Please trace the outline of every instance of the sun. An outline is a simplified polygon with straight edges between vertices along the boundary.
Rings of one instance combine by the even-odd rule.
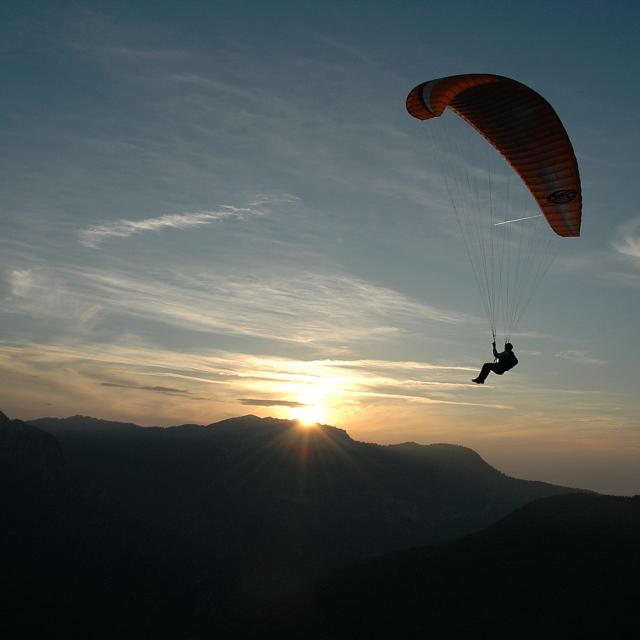
[[[290,414],[290,419],[295,420],[304,426],[309,426],[325,422],[325,413],[322,407],[318,405],[304,405],[306,406],[292,408]]]
[[[291,420],[295,420],[304,426],[309,426],[326,422],[326,414],[325,407],[328,390],[325,381],[321,380],[317,380],[312,384],[305,384],[297,389],[296,398],[298,405],[291,408],[289,416]]]

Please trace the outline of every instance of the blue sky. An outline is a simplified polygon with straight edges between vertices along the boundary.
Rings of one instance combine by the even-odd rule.
[[[7,2],[2,5],[0,263],[0,409],[21,418],[80,413],[149,424],[206,423],[239,414],[315,417],[344,428],[355,438],[379,442],[452,442],[474,447],[490,462],[511,474],[620,493],[640,493],[640,424],[637,395],[640,264],[640,213],[636,199],[638,131],[636,116],[639,51],[635,30],[640,14],[635,3],[544,2],[536,3],[324,2],[136,2]],[[481,389],[468,382],[490,354],[489,334],[462,243],[457,238],[443,188],[443,169],[431,152],[423,125],[406,114],[403,101],[412,86],[432,78],[466,72],[489,72],[516,78],[543,94],[558,112],[573,141],[581,171],[584,200],[582,236],[565,244],[513,338],[521,361],[518,369]]]

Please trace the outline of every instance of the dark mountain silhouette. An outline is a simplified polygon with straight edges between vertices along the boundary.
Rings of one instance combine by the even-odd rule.
[[[55,437],[19,420],[12,421],[0,411],[0,490],[5,496],[16,490],[26,491],[30,490],[46,491],[47,487],[56,484],[60,479],[63,463],[61,449]]]
[[[9,522],[0,535],[1,569],[8,580],[3,581],[1,624],[8,628],[17,620],[30,620],[31,629],[45,633],[55,626],[80,633],[85,637],[106,637],[120,632],[193,638],[204,632],[229,633],[234,620],[262,609],[275,610],[326,572],[359,560],[436,541],[448,540],[482,529],[532,500],[569,492],[567,488],[510,478],[491,467],[474,452],[461,446],[407,444],[386,446],[355,442],[345,431],[329,426],[306,429],[291,421],[245,416],[206,426],[186,425],[169,428],[148,428],[81,417],[14,422],[2,415],[0,419],[0,452],[2,464],[2,510]]]
[[[640,594],[638,575],[640,568],[640,495],[632,498],[581,494],[572,494],[541,499],[523,507],[487,529],[464,538],[371,560],[342,570],[304,594],[254,618],[251,625],[279,630],[281,637],[293,636],[300,627],[313,630],[307,637],[354,638],[420,637],[427,633],[460,637],[464,634],[475,638],[521,637],[626,638],[637,623],[637,605]],[[243,624],[247,628],[246,611]]]
[[[148,626],[149,611],[154,607],[159,595],[160,575],[170,576],[165,549],[155,541],[144,524],[126,514],[89,476],[67,464],[55,437],[25,422],[10,419],[0,413],[0,551],[0,632],[8,637],[18,629],[27,635],[31,633],[51,637],[56,629],[70,637],[105,637],[111,633],[124,633],[133,629],[140,632]],[[120,612],[105,621],[109,611]]]
[[[345,431],[328,426],[306,429],[291,421],[245,416],[205,426],[187,425],[163,429],[115,423],[77,416],[63,420],[43,419],[31,423],[57,437],[69,462],[88,473],[131,513],[171,532],[190,531],[191,541],[198,540],[219,555],[237,553],[253,567],[268,548],[270,557],[286,558],[289,563],[324,569],[328,563],[339,563],[465,534],[491,524],[516,508],[535,499],[569,491],[562,487],[510,478],[488,465],[478,454],[464,447],[441,444],[427,446],[408,443],[389,447],[353,441]],[[252,549],[260,550],[253,558]]]

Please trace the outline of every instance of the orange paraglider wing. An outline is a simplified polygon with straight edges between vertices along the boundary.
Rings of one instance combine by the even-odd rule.
[[[579,236],[580,232],[582,201],[580,179],[576,158],[566,130],[551,105],[540,95],[528,87],[512,79],[490,74],[465,74],[438,79],[423,83],[414,88],[407,97],[406,106],[411,115],[422,120],[440,116],[447,106],[480,133],[491,145],[495,147],[518,174],[534,198],[552,229],[559,235],[565,237]]]

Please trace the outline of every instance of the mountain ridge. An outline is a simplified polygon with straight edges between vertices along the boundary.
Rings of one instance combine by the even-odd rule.
[[[29,424],[53,433],[59,429],[79,428],[81,429],[98,427],[102,429],[171,430],[190,429],[199,430],[216,429],[220,431],[236,428],[244,429],[257,427],[300,428],[300,424],[296,421],[268,416],[264,417],[259,417],[252,414],[228,418],[216,422],[204,424],[188,423],[160,427],[155,425],[145,426],[134,423],[109,420],[76,414],[65,418],[46,417],[29,420]],[[501,472],[487,462],[474,450],[464,445],[442,442],[425,444],[412,441],[398,443],[384,444],[354,440],[345,429],[331,425],[318,423],[304,429],[310,434],[319,429],[326,433],[331,433],[348,441],[368,446],[379,447],[401,451],[414,452],[429,450],[435,452],[440,448],[449,452],[464,452],[471,458],[475,458],[496,471]]]
[[[180,425],[164,428],[101,421],[93,418],[37,419],[30,423],[56,436],[68,461],[90,476],[130,512],[159,526],[188,512],[200,514],[189,526],[210,529],[213,536],[220,534],[212,520],[207,524],[209,509],[195,505],[217,504],[232,512],[238,511],[235,502],[243,500],[277,530],[292,518],[302,517],[314,540],[323,531],[351,553],[379,553],[389,549],[390,540],[397,539],[398,548],[463,534],[483,527],[521,505],[539,497],[579,490],[505,476],[468,447],[443,443],[383,445],[353,440],[345,430],[326,425],[307,428],[292,420],[258,417],[251,414],[204,425]],[[316,513],[292,514],[283,504],[316,504]],[[314,552],[309,542],[304,552],[310,558]],[[355,531],[361,531],[366,540],[358,541]],[[355,532],[338,532],[351,526]],[[373,533],[367,534],[366,522]]]
[[[46,604],[56,621],[81,633],[87,627],[108,637],[134,628],[144,636],[148,629],[180,636],[186,630],[223,633],[252,616],[260,629],[260,612],[283,612],[285,620],[267,616],[285,627],[289,603],[308,614],[295,594],[314,594],[313,606],[357,607],[350,585],[366,590],[353,566],[378,567],[393,559],[387,578],[371,572],[363,581],[384,591],[395,575],[422,566],[425,545],[430,545],[427,556],[452,547],[454,541],[484,530],[500,542],[500,529],[490,529],[497,522],[535,500],[571,493],[573,489],[508,477],[467,447],[443,443],[384,445],[354,441],[342,430],[326,426],[310,430],[290,421],[249,416],[207,425],[181,425],[169,428],[147,427],[73,416],[69,419],[38,419],[29,424],[0,418],[0,452],[10,459],[22,455],[19,465],[4,465],[3,504],[8,503],[9,526],[0,533],[0,562],[8,578],[4,602],[13,615],[45,626],[50,623],[34,614]],[[20,438],[25,435],[53,445],[61,470],[58,482],[41,481],[24,488],[22,470],[39,466],[38,448],[22,447]],[[345,599],[335,604],[310,585],[328,580]],[[333,616],[332,620],[349,628],[353,618]],[[312,618],[291,617],[305,624],[323,626]],[[331,582],[336,571],[345,571],[345,582]],[[105,624],[113,609],[127,613]],[[463,566],[480,561],[467,553]],[[104,626],[99,632],[92,626],[97,618]],[[413,581],[417,598],[423,584]],[[363,612],[374,621],[378,611]],[[556,537],[553,527],[544,535]],[[509,536],[501,544],[514,545]]]

